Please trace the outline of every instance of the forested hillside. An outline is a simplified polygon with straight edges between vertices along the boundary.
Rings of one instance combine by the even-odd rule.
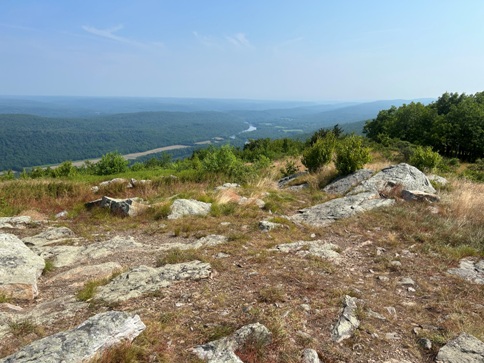
[[[399,139],[419,145],[430,146],[444,156],[453,157],[473,161],[484,156],[484,91],[473,95],[453,93],[445,93],[434,102],[426,106],[421,103],[412,103],[398,107],[392,107],[379,113],[376,119],[366,123],[364,131],[370,139],[387,144],[390,139]]]
[[[108,152],[117,150],[122,153],[132,153],[180,143],[187,144],[203,141],[216,137],[226,138],[247,128],[246,124],[238,118],[225,113],[211,112],[196,112],[192,113],[174,112],[148,112],[102,116],[83,119],[79,118],[71,119],[51,118],[29,115],[0,115],[0,170],[11,169],[21,171],[23,167],[63,162],[67,160],[77,160],[98,157]]]

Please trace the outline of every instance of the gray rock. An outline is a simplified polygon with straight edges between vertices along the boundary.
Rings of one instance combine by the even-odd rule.
[[[11,234],[0,234],[0,292],[11,298],[26,299],[33,299],[38,295],[37,278],[41,275],[45,265],[44,259],[40,257],[33,252],[18,238]]]
[[[225,183],[221,186],[219,186],[215,188],[216,191],[220,191],[229,189],[233,189],[240,188],[240,185],[236,183]]]
[[[368,179],[373,175],[373,171],[368,169],[361,169],[345,177],[339,178],[328,185],[322,190],[329,194],[339,194],[343,195],[347,193],[354,187],[364,181]]]
[[[437,192],[432,186],[426,175],[418,169],[410,165],[403,163],[383,169],[378,173],[369,179],[363,182],[353,190],[350,194],[356,194],[364,192],[375,192],[379,193],[388,189],[390,189],[396,186],[401,186],[403,189],[419,191],[433,194]]]
[[[45,246],[47,245],[61,242],[75,238],[75,235],[73,231],[66,227],[49,227],[48,229],[39,234],[32,237],[27,237],[23,239],[24,243],[29,246]]]
[[[234,353],[237,349],[241,348],[245,343],[249,341],[259,345],[265,345],[271,343],[272,336],[269,330],[263,325],[259,323],[255,323],[242,327],[230,336],[192,348],[193,353],[197,355],[200,359],[204,360],[210,363],[243,363]]]
[[[353,334],[355,330],[360,326],[360,322],[356,316],[357,304],[357,298],[346,295],[345,297],[343,311],[332,331],[332,340],[338,343],[345,339],[350,338]]]
[[[132,269],[118,276],[107,285],[99,287],[95,297],[96,299],[100,299],[110,303],[115,302],[119,302],[138,297],[146,293],[153,292],[171,285],[174,281],[187,280],[196,280],[210,277],[211,273],[211,268],[210,264],[197,261],[168,265],[157,268],[153,268],[146,266],[140,266]]]
[[[431,175],[427,175],[427,179],[428,177],[429,181],[434,182],[442,186],[444,186],[448,184],[448,180],[446,178],[433,174],[429,174]]]
[[[24,229],[30,224],[32,223],[39,224],[34,222],[30,216],[18,216],[14,217],[0,217],[0,229],[4,228],[7,229]]]
[[[449,269],[448,273],[458,276],[468,281],[478,284],[484,284],[484,260],[482,260],[475,262],[471,259],[465,258],[461,260],[458,268]]]
[[[283,228],[284,226],[283,224],[271,222],[269,221],[259,221],[259,229],[264,232],[268,232],[275,229],[279,228]]]
[[[484,363],[484,343],[475,337],[466,333],[462,333],[462,334],[450,341],[440,349],[435,362],[444,363]]]
[[[85,204],[85,208],[90,209],[96,207],[106,208],[110,209],[112,214],[124,217],[133,217],[138,215],[145,211],[149,206],[140,202],[143,201],[139,198],[117,199],[103,196],[103,198],[92,201]]]
[[[168,217],[168,219],[178,219],[184,216],[189,215],[199,215],[203,216],[207,215],[210,211],[211,207],[211,203],[206,203],[191,199],[190,200],[184,199],[178,199],[173,202],[171,209],[171,213]]]
[[[128,188],[134,188],[142,186],[151,184],[152,182],[152,180],[139,180],[132,178],[131,177],[130,182],[128,185]]]
[[[317,352],[313,349],[308,349],[304,349],[304,350],[302,354],[302,359],[301,363],[320,363],[320,361]]]
[[[309,188],[309,183],[302,183],[302,184],[290,186],[286,188],[287,190],[294,191],[301,191],[301,190]]]
[[[107,181],[101,182],[99,185],[100,188],[104,188],[107,187],[112,184],[127,184],[129,183],[127,179],[121,178],[114,178],[114,179]]]
[[[408,286],[415,286],[415,283],[413,279],[408,277],[404,277],[400,279],[398,283],[401,285]]]
[[[425,338],[420,338],[418,341],[419,345],[424,349],[427,350],[431,350],[432,348],[432,343],[429,339]]]
[[[314,256],[327,259],[338,259],[341,255],[336,251],[340,248],[337,245],[320,240],[313,241],[299,241],[291,243],[278,245],[273,249],[275,250],[287,253],[294,253],[301,256],[311,255]]]
[[[110,240],[103,242],[99,242],[84,246],[57,246],[51,247],[47,246],[39,248],[40,256],[53,262],[54,267],[62,267],[72,265],[76,263],[84,263],[94,259],[106,257],[118,252],[142,251],[149,248],[145,245],[137,242],[131,237],[124,237],[116,236]]]
[[[299,172],[283,178],[282,178],[277,182],[279,188],[283,188],[293,181],[307,174],[307,172]]]
[[[401,195],[402,199],[406,201],[423,202],[427,202],[431,203],[438,202],[440,201],[440,197],[434,194],[419,191],[411,190],[402,190]]]
[[[198,249],[206,247],[210,247],[214,246],[228,242],[228,237],[221,235],[209,235],[198,239],[191,243],[167,243],[159,245],[157,249],[163,251],[174,249],[184,250],[191,249]]]
[[[312,207],[304,209],[298,211],[299,213],[290,217],[293,221],[319,227],[323,227],[328,225],[339,219],[347,218],[359,213],[381,207],[393,205],[395,201],[391,199],[380,199],[378,194],[374,192],[368,192],[355,195],[351,195],[331,200],[322,204],[316,205]]]
[[[63,219],[67,217],[68,216],[68,212],[64,210],[64,211],[57,213],[55,216],[56,219]]]
[[[65,332],[61,332],[45,338],[36,341],[24,347],[19,352],[0,360],[0,363],[29,363],[33,362],[52,363],[68,362],[71,363],[81,363],[89,361],[109,347],[123,341],[131,341],[141,333],[146,327],[137,315],[131,316],[124,312],[113,311],[109,311],[90,318],[74,329]]]
[[[115,262],[108,262],[103,264],[95,265],[83,265],[64,272],[58,274],[51,278],[46,282],[50,284],[60,282],[66,282],[70,283],[70,286],[77,287],[82,286],[86,281],[93,280],[98,280],[107,278],[111,277],[114,273],[122,271],[122,267],[119,263]]]

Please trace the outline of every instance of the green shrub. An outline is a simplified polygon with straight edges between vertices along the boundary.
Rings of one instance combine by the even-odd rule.
[[[117,152],[113,152],[105,154],[101,157],[100,161],[95,164],[95,175],[109,175],[121,173],[128,171],[128,161],[124,159],[122,155]]]
[[[337,152],[336,160],[335,164],[336,168],[340,174],[345,175],[352,173],[360,169],[371,160],[370,153],[370,149],[362,145],[362,138],[354,135],[350,135],[341,141],[336,148]]]
[[[432,148],[428,146],[424,147],[420,146],[416,146],[411,156],[410,155],[409,163],[414,166],[422,170],[431,171],[435,169],[442,161],[442,157],[436,152],[432,151]]]
[[[281,168],[280,171],[283,177],[286,177],[297,173],[299,170],[294,160],[289,160],[287,161],[286,162],[284,168]]]
[[[323,138],[318,139],[314,144],[303,151],[303,155],[302,162],[308,169],[312,173],[316,172],[323,166],[329,164],[332,160],[334,152],[336,142],[336,138],[332,132],[328,132]]]

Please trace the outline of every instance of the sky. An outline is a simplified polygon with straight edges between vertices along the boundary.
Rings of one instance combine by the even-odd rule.
[[[484,1],[476,0],[257,0],[0,0],[0,95],[114,96],[143,97],[173,97],[320,101],[355,101],[385,99],[411,99],[438,96],[445,92],[473,93],[484,91]]]

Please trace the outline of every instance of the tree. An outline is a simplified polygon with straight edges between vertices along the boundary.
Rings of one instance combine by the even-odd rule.
[[[319,170],[323,166],[331,162],[333,157],[336,142],[336,138],[334,134],[330,131],[322,138],[317,139],[314,144],[303,151],[302,163],[308,168],[309,172],[313,173]]]
[[[95,174],[100,175],[108,175],[120,173],[124,172],[128,170],[128,161],[124,159],[124,158],[120,153],[116,152],[112,152],[106,154],[101,157],[100,161],[95,164]]]
[[[363,140],[360,136],[351,135],[340,141],[336,148],[336,157],[335,166],[340,174],[345,175],[352,173],[360,169],[371,160],[369,148],[363,146]]]

